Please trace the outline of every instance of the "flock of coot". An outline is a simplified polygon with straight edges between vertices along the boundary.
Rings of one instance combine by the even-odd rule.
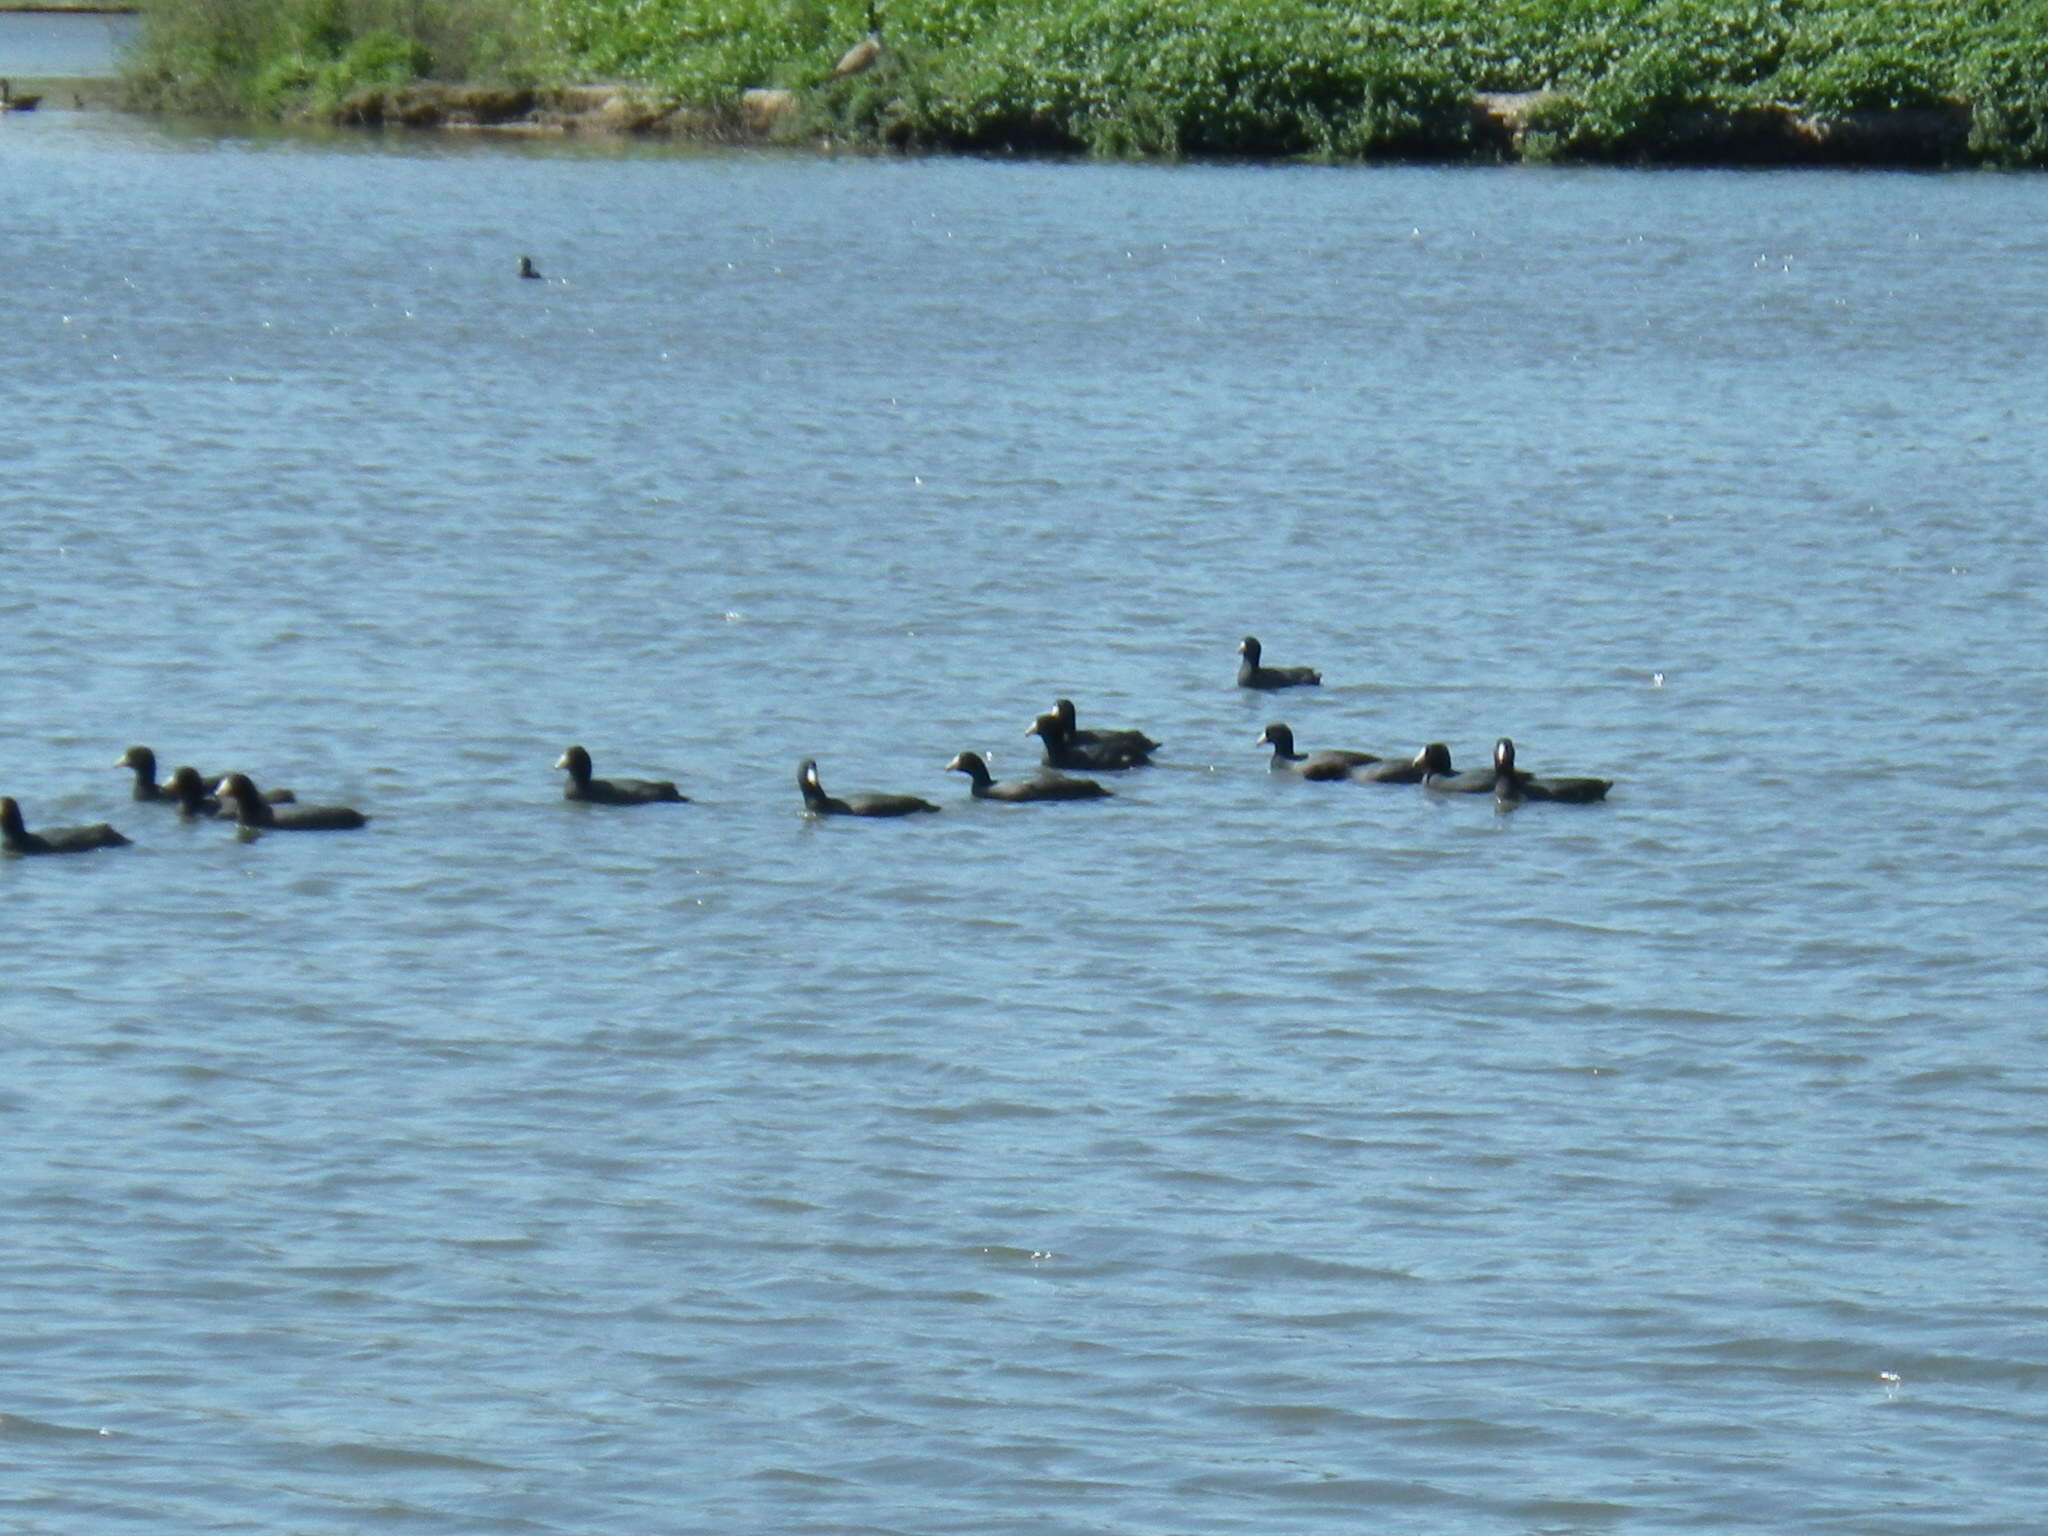
[[[1444,743],[1430,743],[1406,760],[1347,750],[1297,751],[1291,728],[1274,722],[1258,740],[1272,748],[1271,769],[1309,780],[1418,785],[1437,794],[1491,794],[1502,808],[1528,801],[1587,803],[1604,799],[1612,781],[1588,777],[1543,777],[1518,769],[1512,740],[1500,738],[1489,769],[1458,772]],[[945,767],[965,775],[975,798],[1016,803],[1107,798],[1113,791],[1081,772],[1117,772],[1147,766],[1160,744],[1142,731],[1081,729],[1071,701],[1062,697],[1025,732],[1040,737],[1045,765],[1028,777],[997,781],[980,753],[961,751]],[[160,783],[154,751],[135,745],[115,764],[133,771],[133,800],[172,804],[180,817],[228,817],[245,838],[272,831],[353,829],[369,819],[354,808],[299,804],[291,789],[261,790],[246,773],[206,774],[182,765]],[[568,747],[554,766],[568,774],[564,799],[611,806],[688,802],[672,781],[596,778],[590,754],[581,745]],[[129,840],[107,823],[29,831],[13,797],[0,797],[0,849],[11,855],[81,852],[127,844]],[[806,759],[797,770],[798,786],[808,814],[890,817],[937,812],[941,807],[918,796],[889,792],[832,797],[823,787],[815,759]],[[1320,674],[1310,667],[1265,667],[1259,641],[1247,636],[1239,646],[1238,687],[1269,691],[1320,684]]]

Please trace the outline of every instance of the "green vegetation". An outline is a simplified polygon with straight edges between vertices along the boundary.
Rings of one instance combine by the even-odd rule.
[[[568,60],[553,53],[534,0],[144,0],[144,31],[125,81],[130,104],[146,108],[237,116],[329,115],[351,94],[366,87],[432,79],[532,84],[568,70]]]
[[[797,102],[777,131],[856,143],[1073,150],[1105,155],[1291,156],[1329,159],[1512,152],[1578,158],[1796,158],[1831,133],[1839,146],[1860,133],[1877,158],[2048,164],[2048,0],[880,0],[885,46],[874,69],[829,80],[832,62],[867,30],[865,0],[154,0],[133,85],[149,104],[255,113],[331,112],[354,91],[420,79],[535,85],[597,78],[636,83],[676,101],[722,110],[752,86],[790,89]],[[1507,126],[1472,106],[1476,93],[1526,93]]]

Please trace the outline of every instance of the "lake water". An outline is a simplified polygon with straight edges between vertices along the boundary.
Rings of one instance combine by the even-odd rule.
[[[0,1002],[6,1523],[35,1532],[1528,1533],[1689,1531],[2016,1532],[2040,1523],[2048,1309],[2044,519],[2048,180],[2019,176],[1097,166],[790,156],[459,139],[251,138],[62,112],[0,123],[0,515],[0,783],[36,826],[113,819],[133,848],[0,864],[13,964]],[[1309,747],[1451,748],[1467,764],[1511,734],[1527,768],[1616,779],[1604,806],[1525,806],[1272,776],[1254,737],[1280,719]],[[1058,695],[1168,745],[1098,805],[977,805],[943,763],[966,747],[1025,772],[1028,719]],[[368,810],[367,831],[252,841],[130,802],[114,760],[129,743]],[[609,773],[677,778],[693,804],[614,810],[563,804],[551,763],[576,741]],[[830,791],[914,790],[945,810],[903,822],[806,821],[792,776],[813,755]],[[1274,698],[1232,687],[1244,634],[1326,683]]]
[[[117,74],[122,53],[135,43],[140,27],[139,15],[129,12],[0,11],[0,75],[27,76],[109,76]]]

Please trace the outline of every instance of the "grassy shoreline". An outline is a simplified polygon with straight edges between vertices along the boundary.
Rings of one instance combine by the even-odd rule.
[[[153,0],[126,88],[137,106],[346,122],[585,129],[950,151],[1018,151],[1140,157],[1532,159],[1664,163],[1821,163],[2038,166],[2048,163],[2048,0],[1378,0],[1372,8],[1314,0],[882,0],[880,52],[869,69],[832,79],[834,61],[869,29],[866,0]],[[590,79],[619,83],[578,109],[563,92]],[[525,97],[523,115],[490,107]]]

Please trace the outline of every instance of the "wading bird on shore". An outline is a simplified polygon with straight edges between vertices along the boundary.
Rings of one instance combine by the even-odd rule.
[[[873,0],[869,0],[867,11],[868,31],[866,37],[847,51],[827,75],[828,80],[841,79],[862,73],[874,66],[882,52],[882,38],[880,25]]]

